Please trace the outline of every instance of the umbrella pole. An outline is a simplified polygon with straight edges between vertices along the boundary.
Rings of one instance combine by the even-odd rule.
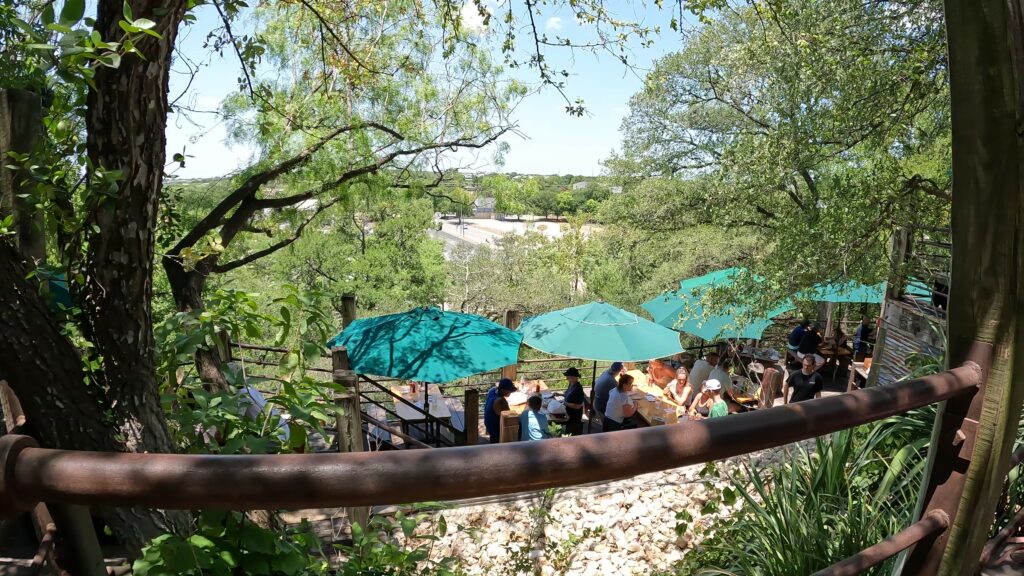
[[[592,384],[590,394],[590,404],[591,408],[588,415],[588,420],[587,433],[589,434],[591,431],[592,422],[594,414],[593,406],[596,382],[596,377],[597,361],[595,360],[592,367]]]

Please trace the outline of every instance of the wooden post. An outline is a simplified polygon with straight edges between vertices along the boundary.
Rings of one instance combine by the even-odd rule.
[[[518,328],[521,322],[522,315],[520,311],[516,310],[506,310],[504,320],[504,325],[509,329],[514,330]],[[501,378],[507,378],[514,381],[516,379],[518,366],[517,363],[503,367],[501,370]]]
[[[342,309],[343,329],[348,327],[357,317],[356,298],[355,293],[345,293],[342,297]]]
[[[917,545],[903,574],[976,574],[980,556],[1004,485],[1024,399],[1024,354],[1019,353],[1024,340],[1024,134],[1019,129],[1024,122],[1024,16],[1021,4],[1002,0],[945,0],[952,119],[952,261],[948,303],[949,363],[978,358],[977,342],[991,343],[991,369],[985,372],[984,397],[952,399],[940,406],[929,456],[931,470],[926,495],[927,509],[950,506],[951,527],[930,546]]]
[[[0,161],[0,218],[12,212],[15,216],[16,236],[19,252],[33,265],[46,259],[44,214],[35,208],[36,200],[31,196],[32,189],[20,183],[23,179],[5,167],[11,162],[7,152],[26,154],[34,152],[43,132],[42,107],[39,95],[33,92],[17,89],[0,89]]]
[[[55,549],[60,564],[74,573],[86,576],[106,576],[107,572],[103,556],[93,524],[89,508],[81,505],[65,504],[49,504],[49,509],[57,529],[57,545]]]
[[[351,369],[345,346],[332,347],[332,381],[344,387],[344,391],[335,394],[337,440],[339,452],[359,452],[364,451],[358,375]],[[369,507],[345,508],[351,523],[357,523],[364,528],[368,525]]]
[[[464,410],[464,424],[465,428],[464,432],[465,444],[469,446],[474,446],[479,444],[479,420],[480,416],[479,399],[479,391],[475,389],[466,389],[464,393],[464,398],[463,402]]]

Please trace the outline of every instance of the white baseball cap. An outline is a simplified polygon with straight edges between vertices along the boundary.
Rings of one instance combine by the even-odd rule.
[[[708,390],[720,390],[722,386],[720,381],[716,379],[710,379],[705,382],[704,386]]]

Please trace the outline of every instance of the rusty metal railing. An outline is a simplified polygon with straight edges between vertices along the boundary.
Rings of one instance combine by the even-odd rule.
[[[609,480],[731,457],[819,436],[892,416],[965,393],[982,384],[982,370],[977,364],[968,363],[953,370],[915,380],[723,418],[607,434],[554,439],[543,442],[393,452],[248,456],[77,452],[37,448],[29,437],[8,435],[0,439],[0,516],[7,516],[41,501],[119,506],[141,506],[166,509],[275,509],[405,503],[504,494]]]
[[[815,573],[811,576],[854,576],[882,563],[909,548],[948,529],[950,523],[948,515],[940,510],[932,510],[919,521],[912,524],[903,530],[868,548],[853,556]]]

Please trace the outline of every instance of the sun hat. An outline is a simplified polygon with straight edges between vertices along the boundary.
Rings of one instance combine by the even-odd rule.
[[[710,379],[705,382],[705,388],[708,390],[720,390],[722,386],[720,381],[716,379]]]
[[[517,387],[511,379],[506,378],[502,378],[498,384],[498,389],[503,390],[516,391]]]
[[[576,367],[571,367],[566,370],[563,373],[564,376],[570,376],[581,377],[581,373],[579,371]]]

